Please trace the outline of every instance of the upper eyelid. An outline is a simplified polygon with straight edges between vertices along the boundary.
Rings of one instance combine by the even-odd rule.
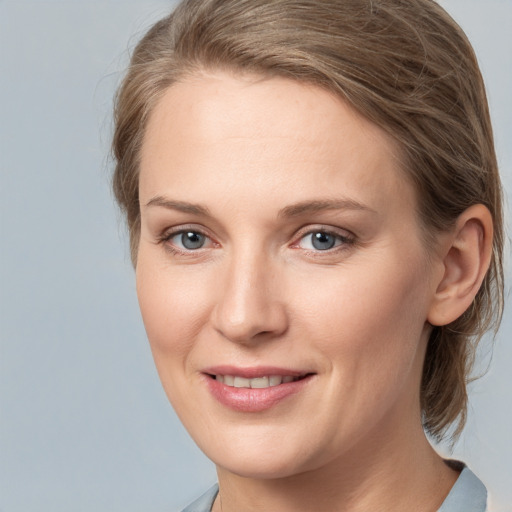
[[[332,234],[336,234],[342,236],[342,231],[350,236],[354,235],[347,229],[338,227],[323,225],[307,224],[296,230],[293,236],[297,236],[300,234],[306,234],[314,232],[324,232]],[[211,236],[207,228],[193,224],[184,224],[166,228],[162,230],[162,234],[177,234],[188,231],[192,231],[200,233],[206,236]]]
[[[298,230],[294,236],[295,239],[301,238],[309,234],[318,232],[322,232],[344,238],[355,238],[355,236],[350,230],[343,228],[331,226],[323,225],[308,225]]]
[[[161,239],[169,239],[175,236],[183,233],[189,231],[198,233],[207,237],[213,240],[211,235],[206,228],[195,226],[197,225],[188,225],[184,224],[186,225],[181,225],[164,229],[161,233],[158,238]]]

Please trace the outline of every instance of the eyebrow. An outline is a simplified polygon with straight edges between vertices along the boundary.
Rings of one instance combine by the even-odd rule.
[[[169,199],[161,196],[156,196],[149,201],[145,206],[148,207],[153,206],[157,206],[172,210],[180,211],[180,212],[193,214],[198,215],[207,216],[211,215],[207,207],[199,204],[197,204]]]
[[[280,210],[277,217],[286,218],[296,217],[306,214],[315,213],[332,210],[349,210],[362,211],[376,214],[377,212],[371,208],[363,204],[351,199],[333,199],[329,200],[319,200],[305,201],[290,205]]]
[[[278,211],[278,218],[291,218],[313,213],[332,210],[349,210],[362,211],[376,214],[377,212],[371,208],[363,204],[351,199],[332,199],[328,200],[308,200],[300,202],[285,207]],[[145,205],[146,207],[157,206],[186,213],[202,216],[210,216],[210,212],[208,208],[200,204],[192,203],[170,199],[160,196],[155,196]]]

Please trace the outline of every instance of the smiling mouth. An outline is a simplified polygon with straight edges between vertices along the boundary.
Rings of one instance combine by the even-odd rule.
[[[231,375],[222,375],[219,374],[215,375],[208,375],[213,379],[229,387],[239,388],[262,389],[279,386],[279,385],[299,381],[312,374],[306,374],[298,376],[286,375],[272,375],[253,378],[248,378]]]
[[[257,413],[265,411],[274,407],[281,402],[301,393],[315,377],[316,373],[298,371],[275,367],[252,367],[238,368],[231,366],[218,366],[203,370],[203,376],[206,380],[207,387],[214,398],[224,406],[237,412],[246,413]]]

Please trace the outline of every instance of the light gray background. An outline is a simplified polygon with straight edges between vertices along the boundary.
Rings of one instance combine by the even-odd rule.
[[[187,437],[167,402],[156,375],[138,311],[125,234],[110,193],[108,152],[112,95],[127,61],[128,51],[149,25],[168,11],[171,1],[72,0],[54,1],[0,0],[0,151],[1,182],[0,203],[0,336],[0,512],[97,512],[176,511],[216,480],[213,467]],[[472,386],[469,424],[453,455],[464,460],[481,476],[492,494],[495,511],[512,503],[511,379],[512,356],[510,307],[509,303],[489,373]],[[443,4],[466,30],[477,51],[488,88],[500,163],[506,187],[512,188],[512,0],[444,0]]]

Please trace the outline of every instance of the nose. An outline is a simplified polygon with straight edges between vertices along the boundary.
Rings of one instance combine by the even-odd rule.
[[[212,311],[212,321],[215,329],[224,337],[234,342],[249,344],[256,341],[273,339],[283,334],[288,329],[288,320],[278,273],[267,260],[264,255],[254,255],[234,257],[224,269],[219,287],[218,301]]]

